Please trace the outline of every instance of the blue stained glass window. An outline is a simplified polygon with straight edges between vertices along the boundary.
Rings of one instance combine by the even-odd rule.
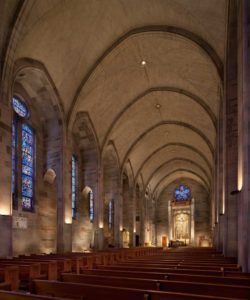
[[[22,197],[22,206],[24,210],[30,210],[32,206],[32,199],[28,197]]]
[[[113,208],[113,200],[111,200],[109,201],[108,210],[108,223],[109,229],[111,229],[113,225],[113,217],[114,213]]]
[[[12,106],[17,115],[21,117],[26,118],[29,116],[29,112],[27,107],[25,103],[19,99],[18,99],[15,97],[13,97],[12,100]]]
[[[13,209],[17,209],[18,207],[18,200],[16,190],[16,177],[17,161],[16,156],[17,138],[17,127],[16,120],[17,119],[13,118],[12,125],[12,201]]]
[[[23,123],[22,126],[22,208],[25,210],[32,210],[33,208],[34,185],[33,183],[34,165],[34,133],[32,128],[28,125]]]
[[[190,188],[182,184],[177,188],[175,190],[174,195],[176,200],[179,201],[184,201],[190,199],[191,193],[191,192]]]
[[[91,190],[88,194],[89,200],[89,214],[90,222],[93,222],[94,218],[94,198],[93,193]]]
[[[77,160],[75,155],[73,155],[72,158],[72,191],[72,218],[76,219],[77,207],[77,174]]]

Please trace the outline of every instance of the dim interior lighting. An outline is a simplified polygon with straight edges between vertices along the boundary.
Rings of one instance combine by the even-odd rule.
[[[158,103],[155,105],[156,109],[160,109],[161,107],[162,106]]]
[[[146,65],[146,61],[144,60],[142,60],[141,63],[142,66],[145,66]]]

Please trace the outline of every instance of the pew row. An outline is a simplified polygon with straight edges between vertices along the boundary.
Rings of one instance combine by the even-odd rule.
[[[18,267],[14,266],[10,266],[6,267],[1,267],[0,270],[0,289],[3,290],[10,290],[14,291],[18,289],[19,285],[19,272]]]
[[[63,299],[62,298],[45,296],[37,295],[35,295],[20,293],[12,291],[0,291],[0,299],[3,300],[61,300]],[[63,300],[66,300],[65,299],[64,297]],[[70,300],[70,298],[68,299]]]
[[[46,295],[65,298],[69,298],[79,300],[95,300],[99,299],[104,300],[111,300],[115,299],[124,300],[167,300],[165,299],[174,300],[203,300],[207,299],[220,300],[224,299],[231,300],[240,298],[235,298],[212,296],[198,295],[192,294],[188,294],[177,292],[168,292],[156,291],[144,289],[135,289],[101,285],[82,284],[74,283],[69,283],[53,281],[33,280],[32,289],[32,293],[42,295]]]
[[[149,272],[129,271],[121,270],[99,269],[94,269],[90,270],[82,270],[81,274],[88,275],[94,275],[109,276],[124,277],[143,278],[148,279],[165,280],[190,281],[209,283],[229,284],[235,285],[250,286],[250,278],[228,276],[224,277],[219,274],[219,276],[199,275],[188,274],[182,273],[169,273],[168,270],[165,272]]]
[[[246,286],[226,285],[210,283],[191,282],[167,280],[138,279],[140,278],[113,277],[97,276],[92,275],[92,276],[73,274],[62,274],[61,280],[64,282],[78,283],[89,284],[98,284],[110,286],[122,287],[140,289],[145,289],[162,291],[169,292],[177,292],[189,294],[193,294],[215,296],[226,297],[240,299],[250,299],[250,287]]]

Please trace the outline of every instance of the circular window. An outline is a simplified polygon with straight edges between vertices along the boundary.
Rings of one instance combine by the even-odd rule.
[[[183,185],[181,185],[177,188],[175,189],[174,196],[177,201],[184,201],[189,199],[191,195],[191,191],[190,188],[182,184]]]
[[[13,97],[12,100],[12,106],[14,110],[17,115],[23,118],[27,118],[29,115],[29,111],[25,103],[21,100],[16,97]]]

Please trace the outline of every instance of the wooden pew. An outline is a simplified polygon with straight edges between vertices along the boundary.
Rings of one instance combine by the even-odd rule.
[[[217,265],[201,264],[195,264],[179,262],[177,264],[176,262],[156,264],[144,262],[136,263],[129,262],[125,263],[121,263],[117,264],[118,268],[119,266],[132,267],[141,267],[143,264],[143,267],[156,268],[176,268],[193,269],[212,270],[217,270],[221,271],[223,267],[224,272],[225,271],[239,272],[241,269],[239,265],[234,265],[230,264],[230,265],[221,264]]]
[[[238,277],[226,277],[220,276],[196,275],[180,273],[156,272],[148,272],[126,271],[115,270],[101,269],[93,269],[91,270],[82,270],[82,274],[91,275],[125,277],[142,278],[146,279],[165,280],[175,280],[179,281],[182,280],[184,281],[212,283],[227,284],[247,286],[250,286],[249,281],[250,283],[250,278]]]
[[[190,294],[206,295],[215,296],[236,298],[243,299],[250,299],[250,287],[245,286],[227,285],[195,282],[155,280],[146,279],[130,278],[122,277],[118,278],[114,277],[80,275],[76,274],[62,274],[62,282],[68,282],[90,284],[100,284],[102,285],[141,289],[154,290],[164,291],[169,292],[178,292]]]
[[[43,261],[55,261],[57,265],[57,278],[59,278],[60,274],[64,272],[72,272],[72,264],[71,259],[59,257],[55,257],[48,255],[36,255],[32,256],[21,256],[20,258],[25,261],[34,260],[38,261],[39,263]]]
[[[57,262],[53,260],[47,260],[36,258],[27,257],[26,259],[24,258],[16,258],[13,260],[14,262],[27,263],[31,264],[34,263],[39,263],[41,266],[41,272],[42,274],[46,274],[48,280],[56,280],[58,279]]]
[[[165,292],[148,290],[144,289],[136,289],[106,286],[102,285],[81,284],[73,283],[65,283],[53,281],[34,280],[33,285],[32,292],[41,295],[49,295],[57,297],[62,297],[81,300],[81,299],[88,300],[98,300],[96,299],[107,300],[115,299],[124,300],[147,300],[151,299],[158,300],[164,300],[168,299],[173,300],[198,300],[211,299],[215,300],[228,299],[226,300],[239,299],[237,298],[221,297],[190,294],[170,292]]]
[[[128,267],[124,266],[122,267],[115,265],[111,265],[113,266],[108,266],[108,271],[109,270],[132,271],[149,272],[164,273],[162,272],[175,273],[180,273],[189,274],[218,276],[223,275],[223,270],[207,270],[199,269],[179,268],[158,268],[142,267],[138,267],[134,266]],[[106,267],[101,266],[97,266],[97,269],[107,269]]]
[[[0,268],[0,277],[1,285],[0,289],[11,290],[15,291],[16,290],[19,288],[19,271],[18,267],[14,266],[10,266],[8,267],[4,267]],[[9,284],[9,289],[8,287]]]
[[[19,279],[23,281],[28,281],[35,278],[45,278],[44,274],[41,274],[41,265],[38,263],[19,262],[17,261],[9,260],[8,262],[2,261],[0,261],[0,267],[7,267],[14,266],[18,267],[19,273]]]
[[[10,292],[4,291],[0,291],[0,299],[3,300],[65,300],[65,298],[51,297],[47,296],[35,295],[20,293],[12,291],[13,292],[8,291]]]

